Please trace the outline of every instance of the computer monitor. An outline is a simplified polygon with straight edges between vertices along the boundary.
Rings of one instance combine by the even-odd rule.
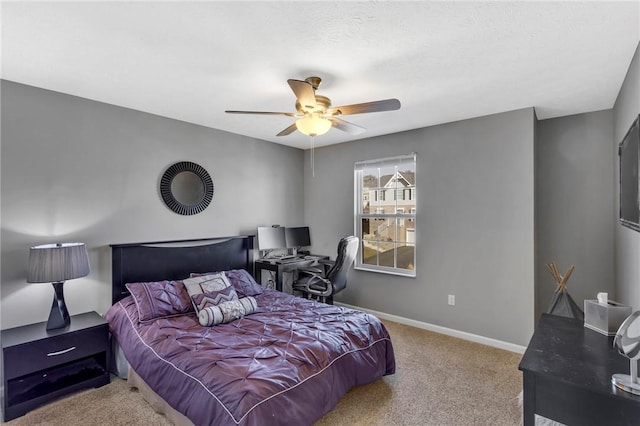
[[[303,227],[285,228],[285,233],[286,247],[289,248],[297,249],[311,245],[309,227]]]
[[[287,248],[285,236],[285,227],[273,227],[270,226],[266,227],[257,227],[258,249],[262,251],[265,250],[272,250],[283,249]]]

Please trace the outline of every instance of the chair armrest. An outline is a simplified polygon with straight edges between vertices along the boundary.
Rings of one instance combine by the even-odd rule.
[[[320,281],[329,286],[331,286],[331,281],[324,277],[320,274],[312,272],[308,272],[308,274],[312,277],[310,278],[314,278]],[[307,283],[309,282],[308,280]]]
[[[328,296],[333,292],[333,288],[330,280],[317,273],[309,271],[300,271],[305,273],[306,276],[302,279],[294,282],[292,287],[297,290],[301,290],[315,295],[324,297]],[[312,285],[322,283],[325,285],[325,289],[321,291],[311,288]]]
[[[326,297],[332,294],[333,288],[331,281],[319,275],[314,273],[310,273],[311,277],[306,284],[306,291],[317,296]],[[325,284],[326,288],[322,291],[316,290],[311,288],[312,282],[314,279],[321,282]]]

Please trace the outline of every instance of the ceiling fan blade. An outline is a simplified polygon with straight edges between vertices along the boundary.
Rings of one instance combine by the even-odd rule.
[[[332,126],[338,129],[346,132],[352,135],[358,135],[366,131],[366,129],[362,127],[335,117],[331,117],[328,119],[332,122]]]
[[[331,108],[326,113],[330,115],[348,115],[364,113],[378,112],[394,110],[399,110],[401,105],[399,99],[388,99],[384,100],[348,105]]]
[[[286,128],[276,135],[277,136],[285,136],[290,134],[297,130],[296,124],[294,122],[293,124]]]
[[[277,115],[295,117],[296,115],[295,113],[281,112],[256,111],[244,111],[230,110],[226,110],[225,113],[238,114],[250,114],[271,115]]]
[[[316,106],[315,90],[311,84],[307,82],[293,79],[286,80],[296,96],[297,100],[304,109],[308,109],[313,110]]]

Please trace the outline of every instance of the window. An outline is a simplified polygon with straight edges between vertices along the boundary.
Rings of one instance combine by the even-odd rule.
[[[354,167],[355,195],[355,233],[361,240],[355,267],[358,269],[416,277],[415,233],[416,197],[416,154],[376,160],[356,162]],[[390,190],[388,198],[383,194]]]

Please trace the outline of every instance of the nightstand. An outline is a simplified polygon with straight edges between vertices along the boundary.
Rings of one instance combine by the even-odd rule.
[[[108,324],[101,316],[94,312],[71,316],[71,324],[65,328],[47,331],[45,322],[5,330],[1,331],[5,396],[4,403],[4,420],[8,421],[52,400],[82,389],[101,386],[109,383],[110,377],[107,364],[110,350]]]

